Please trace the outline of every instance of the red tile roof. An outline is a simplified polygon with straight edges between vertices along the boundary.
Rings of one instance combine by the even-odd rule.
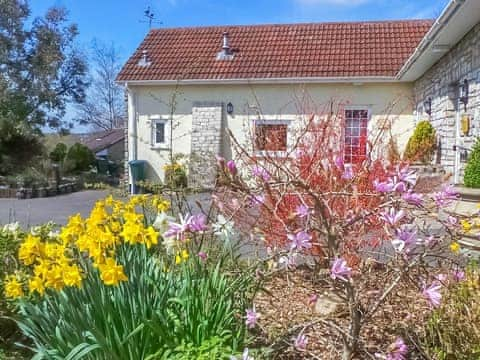
[[[201,27],[189,28],[155,29],[150,31],[139,47],[125,65],[118,76],[117,81],[140,80],[202,80],[329,77],[391,77],[396,75],[399,70],[432,25],[433,20],[409,20],[403,21],[324,23],[269,25]],[[216,60],[217,54],[221,49],[222,35],[226,31],[229,35],[230,45],[234,52],[234,60]],[[143,50],[147,50],[148,58],[151,62],[150,66],[142,67],[138,65]]]
[[[88,148],[94,152],[98,152],[111,146],[119,142],[124,140],[125,136],[125,130],[120,128],[121,129],[115,129],[96,132],[88,134],[82,139],[82,143],[88,147]]]

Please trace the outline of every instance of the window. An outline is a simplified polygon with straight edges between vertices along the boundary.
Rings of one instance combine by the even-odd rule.
[[[167,120],[161,119],[155,119],[157,120],[152,120],[152,145],[153,147],[157,147],[166,146],[167,144]]]
[[[345,121],[344,144],[344,161],[347,163],[357,163],[365,160],[367,149],[367,131],[369,116],[369,111],[366,109],[347,109],[345,112]]]
[[[254,143],[255,151],[260,152],[287,152],[287,145],[288,121],[272,120],[271,121],[265,120],[257,120],[254,124]]]

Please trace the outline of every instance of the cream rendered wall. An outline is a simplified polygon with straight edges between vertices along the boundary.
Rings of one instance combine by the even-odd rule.
[[[262,119],[294,120],[299,118],[301,114],[324,113],[326,104],[332,99],[343,102],[348,106],[369,107],[372,116],[369,125],[369,133],[373,134],[379,123],[388,118],[392,123],[391,132],[402,152],[414,125],[413,106],[413,92],[412,83],[399,83],[323,84],[285,85],[281,84],[263,85],[193,85],[171,86],[129,86],[130,91],[136,94],[137,132],[138,142],[137,159],[147,160],[150,165],[146,173],[151,180],[163,179],[163,165],[168,161],[169,149],[152,149],[151,142],[152,131],[151,124],[152,117],[170,119],[173,113],[173,153],[189,154],[191,148],[192,108],[193,102],[206,101],[233,103],[234,111],[232,116],[224,114],[225,127],[231,130],[237,139],[245,141],[247,132],[252,121],[259,118],[258,113]],[[231,145],[227,136],[223,136],[222,155],[229,159],[232,155]]]

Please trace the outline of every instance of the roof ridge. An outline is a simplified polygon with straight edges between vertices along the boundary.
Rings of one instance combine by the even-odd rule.
[[[174,27],[156,28],[151,29],[149,32],[156,32],[176,30],[189,30],[200,29],[204,30],[241,28],[250,28],[273,27],[300,26],[325,25],[345,25],[368,24],[384,24],[389,23],[393,24],[402,23],[415,23],[428,22],[432,23],[436,20],[431,18],[429,19],[402,19],[380,20],[352,21],[337,21],[315,22],[282,23],[271,23],[249,24],[223,24],[215,25],[183,26]]]

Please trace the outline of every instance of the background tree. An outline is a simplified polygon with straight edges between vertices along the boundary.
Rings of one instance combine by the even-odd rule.
[[[93,41],[91,52],[91,60],[93,72],[90,79],[91,85],[88,92],[87,100],[77,106],[77,113],[78,119],[81,124],[89,125],[96,129],[110,130],[110,129],[122,127],[125,118],[124,95],[123,90],[119,85],[115,83],[115,79],[121,68],[120,58],[117,50],[113,43],[107,45],[96,40]]]
[[[39,138],[42,128],[46,126],[56,129],[70,128],[73,124],[64,120],[67,104],[71,102],[78,103],[84,101],[86,84],[85,77],[87,67],[82,55],[75,47],[74,41],[78,33],[77,26],[68,22],[66,9],[59,7],[51,7],[43,17],[39,17],[30,22],[29,18],[30,12],[27,1],[21,0],[0,0],[0,73],[0,127],[2,131],[0,135],[0,173],[11,171],[11,165],[26,166],[30,160],[40,153]]]

